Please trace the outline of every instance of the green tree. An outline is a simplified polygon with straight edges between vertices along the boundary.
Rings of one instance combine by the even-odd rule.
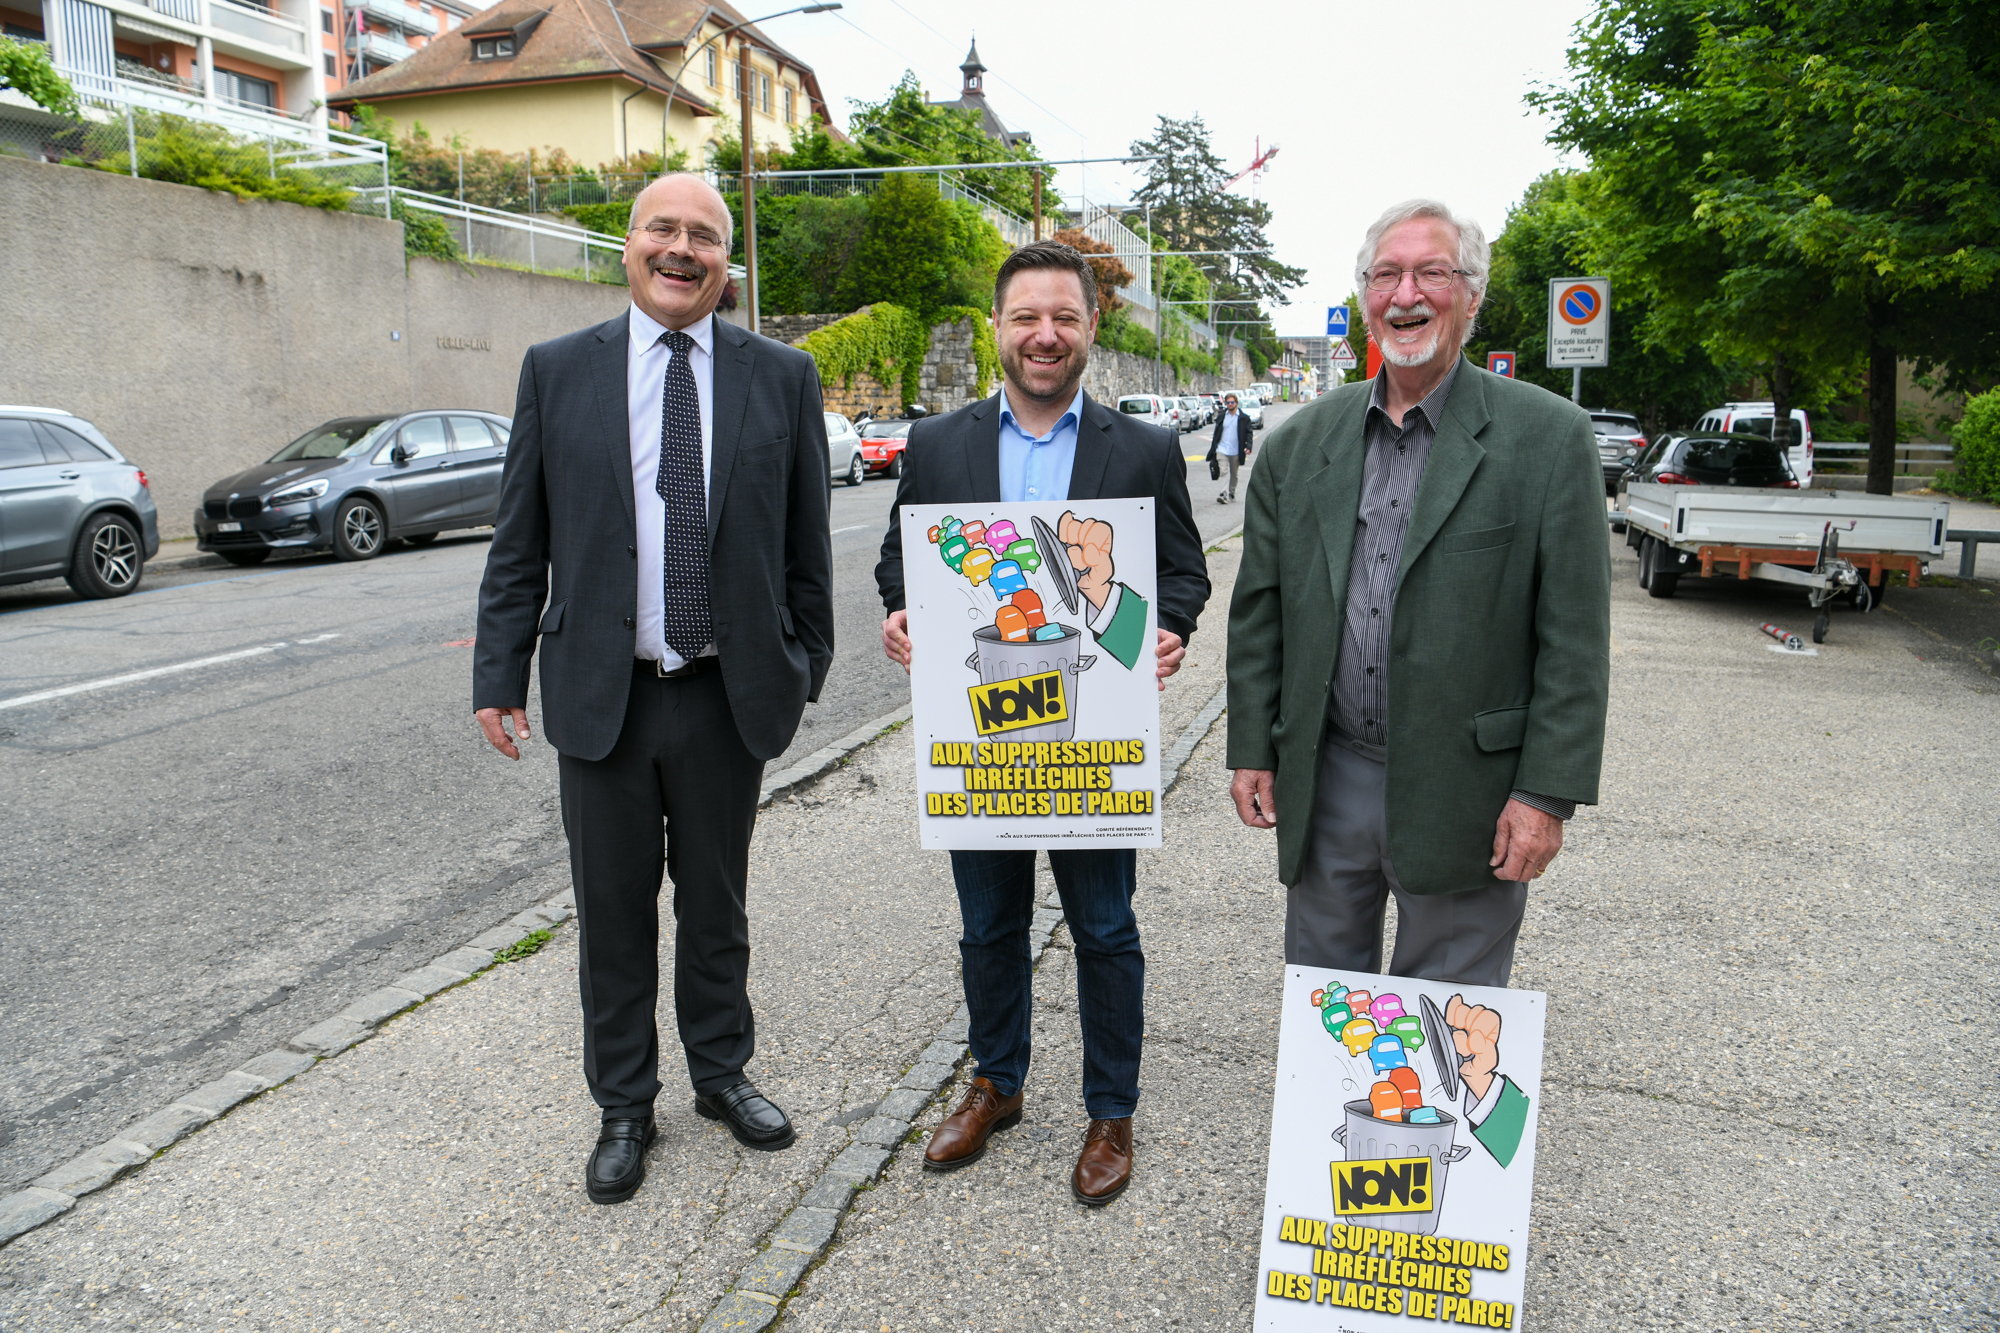
[[[990,308],[994,278],[1009,249],[995,228],[970,204],[940,198],[934,181],[925,176],[910,174],[888,177],[868,200],[866,221],[840,288],[839,309],[886,301],[927,317],[947,307]]]
[[[1602,0],[1569,54],[1573,83],[1533,94],[1529,101],[1557,116],[1553,141],[1589,154],[1601,204],[1587,250],[1655,305],[1655,328],[1693,331],[1718,360],[1739,359],[1766,370],[1780,406],[1807,382],[1845,377],[1865,352],[1869,368],[1870,490],[1890,489],[1896,424],[1894,365],[1903,355],[1965,387],[2000,369],[2000,333],[1984,310],[2000,272],[2000,9],[1979,0],[1891,0],[1855,7],[1838,0]]]
[[[1305,270],[1280,263],[1272,253],[1267,233],[1272,216],[1270,205],[1230,193],[1224,184],[1228,174],[1211,147],[1209,130],[1198,114],[1183,121],[1161,115],[1152,137],[1131,143],[1132,155],[1154,157],[1146,166],[1146,181],[1133,193],[1137,201],[1151,207],[1148,225],[1169,251],[1249,252],[1201,255],[1194,260],[1217,288],[1217,296],[1248,306],[1276,299],[1305,282]]]
[[[770,231],[769,240],[760,252],[760,298],[766,311],[777,314],[826,313],[843,309],[847,280],[861,246],[869,215],[869,197],[864,195],[798,196],[782,222]],[[762,221],[765,204],[760,197],[760,241],[767,231]]]
[[[1547,367],[1547,327],[1550,280],[1594,271],[1589,244],[1598,201],[1589,172],[1554,172],[1537,179],[1510,212],[1494,244],[1489,284],[1468,353],[1479,364],[1489,351],[1515,351],[1518,377],[1566,397],[1571,391],[1572,371]],[[1653,330],[1653,305],[1636,291],[1627,293],[1618,273],[1612,270],[1614,313],[1609,367],[1582,372],[1587,403],[1633,411],[1643,419],[1649,432],[1690,425],[1702,412],[1727,396],[1729,377],[1695,335],[1677,329]]]
[[[73,88],[55,69],[45,44],[0,37],[0,89],[15,89],[37,105],[57,114],[75,118],[81,113]]]

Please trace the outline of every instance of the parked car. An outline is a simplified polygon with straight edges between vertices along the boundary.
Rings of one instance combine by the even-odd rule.
[[[1750,434],[1693,433],[1661,435],[1617,481],[1615,508],[1622,513],[1628,504],[1628,486],[1640,482],[1668,484],[1799,489],[1785,451],[1767,437]],[[1625,532],[1626,524],[1613,523],[1613,531]]]
[[[869,471],[879,473],[891,479],[900,477],[902,470],[902,456],[912,424],[902,420],[871,420],[860,431],[862,452]]]
[[[1695,431],[1720,433],[1741,432],[1771,437],[1775,411],[1772,401],[1757,402],[1729,402],[1704,414],[1694,426]],[[1794,438],[1789,449],[1792,472],[1802,486],[1810,487],[1814,476],[1814,439],[1809,414],[1802,409],[1794,408],[1790,414],[1795,425]]]
[[[1274,402],[1277,396],[1275,385],[1270,382],[1257,382],[1250,385],[1250,391],[1258,398],[1260,407]]]
[[[865,478],[868,468],[860,434],[844,415],[832,412],[823,412],[828,443],[830,476],[836,481],[851,486],[859,486]]]
[[[223,479],[207,489],[194,520],[198,548],[242,566],[259,564],[279,549],[329,550],[345,561],[374,558],[394,539],[424,545],[446,530],[492,525],[497,513],[502,472],[511,426],[509,418],[474,410],[424,410],[409,413],[338,418],[313,428],[261,463]]]
[[[145,561],[157,553],[159,542],[157,511],[145,472],[125,458],[93,424],[62,409],[0,405],[0,585],[62,576],[77,594],[91,599],[124,596],[139,586]]]
[[[1607,496],[1616,494],[1618,480],[1645,449],[1648,443],[1638,418],[1631,413],[1602,409],[1589,412],[1599,451]]]
[[[1148,394],[1123,395],[1118,399],[1117,408],[1120,413],[1135,416],[1155,425],[1177,428],[1178,408],[1170,407],[1168,400],[1158,395]]]
[[[1208,423],[1210,419],[1205,402],[1197,396],[1182,396],[1180,401],[1184,409],[1183,418],[1185,431],[1197,430]]]

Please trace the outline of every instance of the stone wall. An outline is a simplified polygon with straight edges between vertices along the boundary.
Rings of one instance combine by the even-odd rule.
[[[616,316],[629,302],[624,288],[404,256],[401,223],[0,156],[0,401],[63,408],[90,419],[150,477],[164,538],[187,536],[200,492],[220,477],[262,460],[305,431],[332,417],[436,407],[477,407],[511,416],[523,353],[530,344]]]
[[[760,318],[760,332],[780,342],[796,345],[812,333],[845,317],[841,314],[808,314],[804,315],[765,315]]]

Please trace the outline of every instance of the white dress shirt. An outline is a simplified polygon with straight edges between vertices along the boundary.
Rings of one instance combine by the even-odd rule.
[[[636,533],[636,586],[635,657],[659,661],[666,671],[686,665],[686,660],[667,646],[664,636],[664,551],[666,508],[657,488],[662,443],[664,382],[672,353],[660,340],[667,329],[634,305],[629,310],[628,385],[628,428]],[[714,316],[684,330],[695,344],[689,359],[699,401],[705,493],[713,464],[713,374]],[[713,654],[712,643],[701,655]]]

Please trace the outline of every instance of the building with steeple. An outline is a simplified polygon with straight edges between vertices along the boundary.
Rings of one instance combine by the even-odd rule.
[[[1009,130],[988,103],[982,82],[987,69],[979,58],[975,38],[960,69],[962,73],[962,86],[958,99],[935,101],[930,104],[948,108],[970,110],[977,114],[984,132],[1010,149],[1020,145],[1029,145],[1032,141],[1029,132]]]

